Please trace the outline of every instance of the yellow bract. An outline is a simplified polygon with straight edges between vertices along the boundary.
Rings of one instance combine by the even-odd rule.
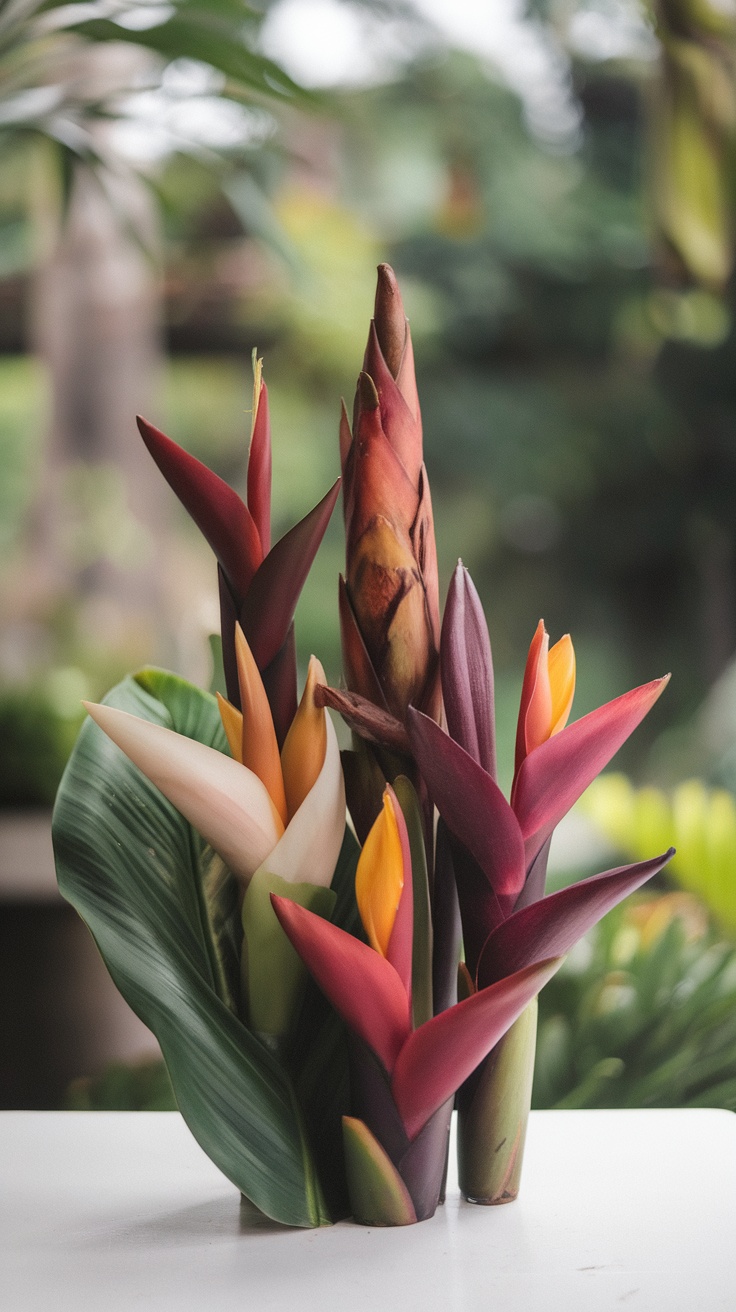
[[[357,866],[355,889],[359,912],[371,946],[386,958],[404,881],[403,854],[398,826],[390,794],[386,789],[383,798],[383,809],[368,834]]]
[[[551,710],[549,736],[553,736],[565,726],[569,717],[575,690],[576,667],[574,650],[570,635],[566,633],[548,652],[548,667],[551,698]]]
[[[218,692],[217,696],[218,706],[222,722],[233,759],[242,764],[242,753],[243,719],[241,712],[228,701]]]
[[[565,727],[570,713],[574,694],[576,670],[574,648],[568,633],[549,649],[549,639],[544,623],[541,619],[531,644],[524,683],[531,686],[531,694],[527,707],[524,725],[525,750],[527,755]]]

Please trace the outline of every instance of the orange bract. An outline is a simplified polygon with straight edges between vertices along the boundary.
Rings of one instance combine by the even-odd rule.
[[[242,713],[218,692],[216,695],[221,719],[233,759],[242,764],[242,750],[243,720]]]
[[[314,692],[316,685],[327,683],[322,665],[314,655],[310,660],[305,688],[298,708],[282,748],[281,763],[288,813],[290,817],[294,815],[317,780],[324,763],[327,743],[326,712],[315,705]]]
[[[288,817],[280,757],[271,711],[258,667],[239,624],[236,628],[235,642],[242,713],[242,763],[260,779],[266,788],[277,812],[285,826]]]
[[[570,635],[566,635],[549,649],[549,636],[541,619],[531,643],[524,676],[517,741],[517,770],[525,757],[565,727],[571,709],[575,686],[575,657]]]

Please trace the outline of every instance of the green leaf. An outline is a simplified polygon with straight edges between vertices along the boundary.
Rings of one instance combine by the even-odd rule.
[[[349,1110],[349,1075],[345,1026],[310,977],[307,987],[291,1054],[295,1084],[300,1105],[304,1111],[311,1142],[320,1146],[320,1178],[333,1217],[348,1215],[347,1188],[343,1162],[341,1116]],[[350,829],[347,826],[331,887],[338,898],[332,916],[333,922],[355,937],[365,938],[355,899],[355,874],[360,848]]]
[[[402,775],[396,778],[393,784],[407,826],[412,865],[413,907],[412,1004],[413,1022],[415,1029],[433,1017],[432,968],[432,922],[428,875],[423,834],[422,817],[416,792],[408,778]]]
[[[214,21],[204,8],[189,12],[180,5],[179,10],[162,24],[142,30],[133,30],[106,19],[94,19],[73,25],[70,29],[96,42],[124,41],[153,50],[170,59],[191,58],[207,63],[242,85],[266,94],[284,97],[309,97],[278,65],[249,49],[237,27],[230,23]]]
[[[413,1224],[417,1219],[412,1201],[404,1182],[383,1148],[361,1120],[345,1116],[343,1120],[343,1135],[346,1167],[350,1197],[354,1219],[361,1224],[376,1226],[395,1226]]]
[[[121,993],[160,1041],[180,1110],[196,1139],[224,1174],[265,1214],[288,1225],[312,1226],[329,1222],[292,1084],[285,1070],[230,1009],[222,991],[223,940],[207,898],[211,852],[180,815],[89,719],[84,725],[61,784],[54,813],[53,834],[60,890],[84,918]],[[217,747],[224,746],[215,699],[174,676],[149,669],[117,686],[106,700],[113,705]],[[217,876],[217,905],[227,881]]]
[[[220,634],[212,633],[208,638],[212,663],[212,673],[210,681],[209,691],[213,694],[219,693],[226,698],[227,692],[222,651],[222,640]]]
[[[192,855],[200,876],[196,886],[199,897],[199,908],[210,965],[212,982],[218,994],[235,1015],[239,1014],[240,991],[240,964],[243,934],[239,906],[239,895],[237,882],[223,860],[190,829],[195,849]],[[229,752],[219,712],[210,701],[193,700],[190,694],[192,685],[166,671],[148,667],[135,675],[137,684],[164,706],[169,716],[171,725],[184,735],[204,742],[225,753]]]
[[[270,900],[271,892],[286,897],[319,915],[328,918],[337,901],[334,890],[307,883],[293,883],[263,868],[255,873],[249,884],[243,904],[242,919],[245,937],[245,949],[243,965],[243,990],[247,1003],[250,1027],[255,1033],[268,1037],[266,1041],[283,1039],[292,1028],[295,1010],[306,983],[307,972],[301,959],[279,924]]]

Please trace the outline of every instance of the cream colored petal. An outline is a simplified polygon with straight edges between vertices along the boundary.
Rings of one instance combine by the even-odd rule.
[[[342,843],[346,821],[346,808],[344,784],[338,744],[333,725],[325,710],[326,728],[326,749],[324,762],[318,778],[291,820],[279,842],[263,864],[268,871],[294,883],[304,882],[329,887]]]
[[[278,842],[283,829],[264,785],[251,771],[220,752],[168,729],[109,706],[85,703],[87,711],[99,726],[215,849],[237,877],[245,883]]]

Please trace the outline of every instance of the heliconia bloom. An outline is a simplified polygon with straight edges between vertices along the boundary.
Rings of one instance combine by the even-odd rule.
[[[334,730],[325,710],[315,710],[312,692],[316,681],[324,674],[316,661],[295,718],[295,742],[304,742],[304,757],[298,761],[293,751],[270,763],[266,781],[242,762],[244,734],[237,731],[248,719],[222,699],[221,711],[235,759],[175,732],[106,705],[84,704],[93,719],[221,856],[245,889],[255,872],[265,866],[269,873],[295,883],[330,886],[343,838],[345,825],[345,797],[339,750]],[[262,691],[252,697],[255,704],[266,702]],[[292,811],[283,800],[290,795],[295,804]],[[242,666],[247,644],[241,639]]]
[[[543,900],[547,842],[554,828],[647,713],[666,685],[666,677],[631,691],[573,723],[565,725],[574,689],[574,655],[568,638],[550,651],[543,623],[537,628],[526,670],[519,723],[520,758],[509,804],[498,787],[491,747],[493,709],[487,703],[493,680],[487,628],[478,596],[467,571],[459,564],[451,582],[442,633],[442,683],[448,723],[458,742],[424,714],[411,710],[406,723],[414,755],[430,794],[455,841],[454,862],[463,926],[467,965],[474,982],[480,985],[479,962],[489,963],[494,933],[520,936],[521,945],[514,969],[543,955],[565,951],[613,905],[667,863],[672,851],[654,859],[602,874]],[[552,947],[544,934],[531,934],[525,917],[532,902],[541,921],[553,916],[558,929]]]
[[[404,819],[393,792],[387,791],[384,813],[377,822],[385,839],[388,813],[394,819],[403,855],[403,878],[398,910],[394,912],[395,890],[389,880],[375,901],[385,900],[387,938],[375,949],[286,898],[272,896],[272,903],[282,926],[323,992],[360,1043],[351,1085],[355,1116],[380,1148],[400,1180],[411,1198],[412,1210],[403,1221],[421,1220],[435,1212],[444,1170],[449,1117],[455,1092],[559,966],[561,958],[539,961],[496,982],[414,1029],[410,995],[413,924],[411,863]],[[373,903],[365,927],[370,936],[380,914]],[[373,1150],[372,1167],[380,1170],[380,1154]]]
[[[283,743],[296,710],[296,659],[293,628],[295,606],[337,499],[339,479],[318,505],[271,548],[270,538],[271,450],[267,387],[261,376],[261,361],[256,361],[246,503],[219,477],[140,416],[137,421],[142,438],[164,476],[201,531],[217,557],[220,592],[223,655],[229,700],[239,709],[240,699],[235,643],[236,623],[241,625],[266,688],[279,746]]]
[[[532,751],[564,728],[571,710],[575,686],[575,656],[570,636],[566,635],[551,648],[543,620],[540,621],[530,647],[523,683],[517,731],[516,758],[516,771]]]
[[[217,700],[223,725],[233,757],[252,771],[263,783],[284,826],[296,812],[316,782],[322,768],[327,748],[327,730],[328,718],[315,701],[315,690],[325,679],[323,667],[315,656],[310,659],[304,691],[281,752],[279,753],[271,714],[262,680],[242,629],[237,625],[235,639],[242,712],[217,693]]]
[[[375,310],[355,399],[352,431],[344,407],[340,427],[347,551],[346,578],[340,586],[340,613],[344,668],[348,689],[401,719],[412,702],[436,717],[439,713],[438,657],[439,619],[437,564],[429,486],[422,456],[422,427],[415,381],[411,337],[395,275],[387,264],[379,266]]]

